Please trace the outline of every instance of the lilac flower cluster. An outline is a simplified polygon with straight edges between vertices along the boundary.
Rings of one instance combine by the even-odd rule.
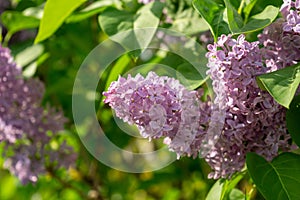
[[[281,12],[283,16],[286,20],[283,25],[283,30],[286,31],[292,31],[298,33],[300,33],[300,0],[284,0],[283,3],[283,5],[281,7]]]
[[[236,40],[229,36],[222,35],[214,45],[209,45],[207,56],[209,59],[208,67],[209,67],[208,73],[211,77],[216,95],[214,104],[218,104],[225,112],[225,122],[218,141],[210,152],[206,156],[206,160],[213,169],[213,171],[209,176],[216,179],[221,177],[225,178],[242,169],[245,162],[245,156],[247,152],[255,152],[270,160],[277,155],[279,149],[286,150],[290,148],[288,141],[290,138],[286,131],[285,122],[285,109],[277,103],[274,100],[268,93],[260,90],[254,77],[272,70],[264,66],[262,54],[257,42],[250,43],[246,41],[244,35],[240,35]]]
[[[76,157],[71,148],[63,144],[61,148],[54,150],[49,143],[53,142],[52,138],[58,136],[57,132],[63,130],[66,120],[62,114],[49,106],[45,109],[40,105],[44,94],[44,85],[39,81],[34,79],[24,80],[22,77],[21,71],[14,62],[9,50],[0,46],[0,135],[0,143],[4,144],[4,151],[3,156],[5,159],[5,167],[18,177],[22,183],[33,182],[37,182],[38,175],[46,172],[46,167],[55,167],[68,166],[73,163]]]
[[[201,93],[194,91],[189,91],[175,79],[164,76],[160,77],[153,72],[150,72],[145,79],[139,74],[134,77],[128,75],[127,79],[120,77],[117,81],[113,82],[107,92],[102,93],[106,96],[105,103],[108,103],[115,110],[116,116],[131,124],[136,124],[143,137],[151,139],[155,139],[165,137],[164,142],[169,146],[170,150],[176,152],[179,157],[184,155],[191,156],[197,156],[201,143],[201,139],[204,135],[207,126],[210,113],[207,110],[208,104],[200,101]]]
[[[214,170],[210,175],[211,178],[227,177],[243,168],[245,160],[245,154],[248,152],[255,152],[263,156],[269,161],[276,155],[279,149],[286,151],[292,148],[288,141],[290,137],[287,133],[285,125],[285,109],[274,101],[269,94],[260,90],[256,84],[255,77],[259,75],[277,70],[297,63],[300,59],[300,18],[299,14],[300,8],[300,1],[284,0],[281,10],[282,14],[285,19],[279,19],[264,29],[262,33],[258,35],[259,42],[248,43],[242,34],[236,40],[228,36],[222,35],[214,45],[209,45],[207,56],[209,59],[208,67],[210,68],[208,72],[213,82],[213,87],[216,95],[213,107],[218,107],[220,110],[225,109],[225,122],[218,141],[213,148],[206,156],[207,161]],[[210,126],[216,120],[212,117]],[[211,111],[213,117],[215,111]],[[263,46],[260,49],[258,45]]]
[[[258,37],[260,42],[263,46],[262,51],[264,59],[268,68],[273,71],[279,69],[296,64],[300,59],[300,32],[298,27],[300,27],[300,16],[298,12],[300,11],[300,1],[298,0],[296,2],[292,1],[285,1],[281,9],[282,14],[286,19],[279,19],[263,30],[263,33],[259,34]]]

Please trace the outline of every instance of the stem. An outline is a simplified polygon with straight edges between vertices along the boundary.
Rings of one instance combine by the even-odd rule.
[[[243,7],[244,7],[245,1],[246,0],[242,0],[238,9],[238,13],[241,15]]]
[[[6,47],[8,46],[8,43],[12,36],[13,35],[9,32],[8,31],[4,38],[3,42],[3,46]]]
[[[253,186],[246,196],[247,196],[247,200],[251,200],[252,194],[254,191],[256,187],[256,185],[253,185]]]
[[[0,44],[1,44],[3,39],[2,36],[2,27],[0,25]]]

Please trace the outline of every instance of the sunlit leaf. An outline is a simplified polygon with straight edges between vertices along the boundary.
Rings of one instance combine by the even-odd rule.
[[[245,195],[241,190],[234,188],[230,191],[228,199],[231,200],[245,200]]]
[[[199,14],[192,8],[184,10],[182,12],[177,15],[175,19],[172,23],[172,25],[169,29],[174,30],[184,34],[191,35],[203,32],[204,31],[209,30],[209,28],[207,24],[203,18],[201,18]]]
[[[227,19],[230,29],[233,34],[238,34],[251,32],[260,30],[264,28],[273,22],[276,18],[278,14],[279,10],[279,8],[271,5],[267,6],[262,12],[250,17],[248,21],[248,18],[244,20],[240,14],[238,12],[232,5],[229,0],[225,0],[226,9],[227,15]]]
[[[35,43],[41,42],[51,36],[62,24],[67,17],[77,8],[83,3],[87,0],[48,0],[45,5],[43,16],[41,20],[39,29],[37,37],[35,39]]]
[[[119,10],[113,7],[107,8],[99,17],[99,22],[101,27],[105,33],[109,35],[111,39],[123,45],[126,49],[135,50],[143,50],[148,46],[152,39],[155,33],[160,21],[160,17],[162,13],[163,4],[157,1],[155,1],[141,7],[136,13],[132,13],[124,10]],[[132,54],[135,58],[141,53],[137,52]]]
[[[266,89],[273,97],[277,102],[287,108],[289,108],[289,105],[292,100],[300,82],[300,64],[297,64],[292,66],[266,74],[261,75],[257,77],[257,80],[262,89]]]
[[[234,195],[233,194],[231,194],[233,190],[243,177],[243,175],[241,172],[240,174],[236,174],[235,176],[228,180],[224,179],[219,179],[213,186],[209,192],[206,198],[206,200],[226,200],[230,199],[230,195]],[[234,194],[235,196],[236,194],[237,192],[233,192]]]
[[[210,190],[207,196],[206,195],[206,200],[215,200],[219,199],[217,200],[221,199],[222,195],[223,185],[224,187],[224,180],[223,182],[220,178],[213,186]]]
[[[256,31],[260,30],[271,24],[276,18],[279,12],[279,8],[277,7],[271,6],[267,6],[262,12],[255,15],[251,16],[245,25],[239,30],[233,31],[234,34],[238,34]]]
[[[228,25],[224,19],[225,6],[220,1],[216,0],[193,0],[193,5],[198,12],[199,12],[202,17],[208,24],[215,39],[222,34],[229,34],[230,30]]]
[[[44,49],[44,48],[41,44],[37,44],[37,45],[30,46],[26,48],[22,51],[18,53],[15,57],[15,60],[18,65],[22,67],[23,67],[34,61],[36,59],[43,53]]]

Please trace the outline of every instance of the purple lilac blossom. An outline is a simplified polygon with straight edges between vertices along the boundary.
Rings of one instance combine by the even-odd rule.
[[[218,141],[206,156],[206,160],[213,170],[208,177],[216,179],[221,177],[227,178],[244,167],[246,152],[255,152],[263,156],[269,161],[276,156],[279,149],[284,150],[289,150],[290,146],[288,142],[290,137],[287,133],[285,125],[285,109],[277,103],[274,100],[267,92],[261,91],[256,82],[255,77],[273,70],[264,66],[261,51],[258,46],[258,42],[246,42],[244,35],[240,35],[236,40],[229,36],[222,35],[215,44],[208,46],[208,51],[207,56],[209,60],[208,66],[209,68],[208,72],[213,82],[213,88],[216,95],[214,103],[221,110],[225,111],[225,122]],[[216,119],[211,118],[212,122]]]
[[[141,135],[146,138],[153,139],[164,137],[164,143],[168,145],[170,150],[176,152],[178,157],[186,155],[196,157],[198,153],[208,123],[209,115],[209,111],[207,103],[201,102],[200,98],[203,94],[200,92],[187,90],[184,86],[180,84],[178,80],[164,76],[160,77],[153,72],[150,72],[145,79],[139,74],[134,77],[128,75],[127,79],[122,77],[112,83],[107,92],[102,93],[106,96],[104,102],[109,104],[115,112],[117,117],[121,118],[125,122],[136,125],[140,131]]]
[[[286,21],[284,22],[283,26],[283,30],[286,31],[292,31],[296,33],[300,33],[300,0],[284,0],[283,4],[281,7],[281,12]]]
[[[286,67],[291,66],[298,63],[300,59],[300,31],[296,29],[300,26],[299,20],[300,2],[299,0],[293,1],[289,0],[285,0],[281,8],[281,12],[284,18],[280,18],[269,26],[264,29],[262,33],[258,35],[259,40],[263,48],[261,48],[264,59],[266,65],[270,71],[274,71]],[[298,95],[300,90],[300,86],[297,91]]]
[[[4,144],[4,151],[3,156],[5,160],[4,166],[13,174],[17,176],[23,184],[30,182],[36,182],[39,175],[46,173],[46,167],[58,168],[63,166],[68,167],[76,160],[76,154],[70,148],[63,145],[58,149],[51,148],[52,137],[58,137],[57,132],[63,130],[66,120],[61,112],[59,112],[49,106],[45,109],[41,105],[44,92],[44,85],[38,80],[34,79],[24,80],[22,76],[21,69],[16,65],[11,56],[9,49],[0,46],[0,135],[0,142]]]
[[[296,32],[292,31],[285,31],[283,27],[285,22],[283,19],[280,19],[264,29],[262,33],[258,35],[259,41],[263,46],[262,51],[265,62],[267,67],[272,71],[296,64],[300,59],[300,34]]]

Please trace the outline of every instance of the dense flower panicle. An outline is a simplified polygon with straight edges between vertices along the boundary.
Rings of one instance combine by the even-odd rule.
[[[286,21],[283,25],[283,30],[286,31],[292,31],[296,33],[300,33],[300,0],[284,0],[283,3],[283,5],[281,7],[281,12]]]
[[[263,55],[264,61],[269,70],[273,71],[297,64],[300,60],[300,32],[299,28],[300,26],[299,22],[300,16],[300,1],[298,0],[294,1],[290,0],[285,0],[281,8],[281,12],[285,19],[279,19],[264,29],[262,33],[258,35],[259,40],[262,46],[261,50]],[[300,87],[299,87],[297,92],[299,93]]]
[[[222,35],[215,44],[208,46],[208,51],[207,56],[209,60],[208,66],[209,68],[208,73],[211,77],[214,91],[216,96],[213,104],[225,113],[224,125],[218,141],[206,156],[206,160],[214,170],[209,176],[216,179],[221,177],[225,178],[242,169],[245,162],[245,156],[247,152],[255,152],[270,160],[277,155],[279,149],[288,150],[289,146],[288,141],[290,137],[287,133],[285,126],[285,109],[274,101],[274,99],[266,92],[261,91],[256,82],[255,77],[261,74],[271,71],[270,68],[264,67],[261,51],[258,46],[258,42],[247,42],[244,36],[240,35],[236,40],[228,36]],[[212,121],[216,119],[211,118]]]
[[[207,126],[209,113],[206,109],[207,105],[199,100],[201,94],[194,91],[189,91],[175,79],[164,76],[160,77],[151,71],[145,78],[138,74],[134,77],[128,75],[127,79],[119,77],[118,81],[113,82],[107,92],[102,93],[106,96],[105,103],[108,103],[114,109],[116,116],[131,124],[136,124],[142,136],[149,139],[156,138],[166,137],[165,142],[172,151],[176,152],[178,156],[186,155],[191,156],[196,156],[199,149],[199,144],[205,128]]]
[[[23,80],[21,71],[14,62],[9,49],[0,47],[0,142],[4,143],[6,151],[4,151],[5,163],[5,167],[7,168],[20,179],[22,183],[32,182],[36,182],[39,174],[46,173],[45,164],[52,165],[48,161],[51,154],[63,154],[67,156],[57,161],[56,167],[64,166],[65,160],[69,161],[68,166],[74,162],[74,153],[68,150],[68,157],[65,151],[60,149],[54,150],[49,147],[51,140],[59,131],[63,130],[66,120],[62,114],[49,106],[45,109],[40,105],[44,94],[44,86],[40,81],[33,79]],[[13,152],[13,154],[6,152]]]
[[[266,64],[270,71],[274,71],[282,68],[296,64],[300,59],[300,34],[296,32],[292,31],[285,31],[283,27],[285,22],[283,19],[280,19],[264,29],[262,33],[258,35],[259,40],[263,47],[261,50]]]

